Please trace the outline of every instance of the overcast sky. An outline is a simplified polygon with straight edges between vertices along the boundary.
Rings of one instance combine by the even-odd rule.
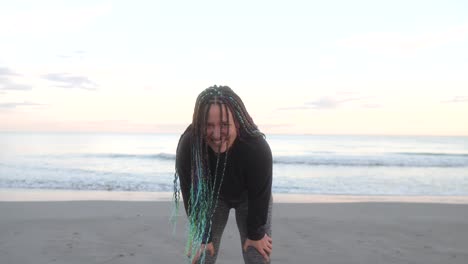
[[[32,1],[1,1],[0,9],[0,131],[181,132],[190,121],[196,97],[203,89],[215,84],[229,86],[240,95],[254,120],[265,133],[329,134],[468,135],[468,1],[295,1],[220,1]]]

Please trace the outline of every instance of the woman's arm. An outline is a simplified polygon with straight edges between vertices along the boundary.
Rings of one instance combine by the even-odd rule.
[[[248,198],[248,211],[247,224],[248,238],[251,240],[259,240],[265,237],[265,225],[267,222],[269,202],[271,197],[272,179],[272,154],[269,146],[265,139],[263,137],[256,139],[255,143],[249,150],[248,159],[247,176]]]

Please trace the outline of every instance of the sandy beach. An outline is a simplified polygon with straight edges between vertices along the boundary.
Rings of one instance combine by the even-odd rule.
[[[331,202],[319,202],[299,203],[275,202],[273,216],[273,244],[272,263],[419,263],[424,264],[457,263],[468,264],[468,205],[460,200],[456,203],[445,202],[393,202],[389,199],[383,200],[377,201]],[[167,201],[5,201],[0,202],[0,263],[11,264],[74,263],[185,263],[183,252],[185,240],[185,218],[183,214],[179,218],[177,231],[174,235],[169,221],[172,205]],[[231,216],[224,234],[218,263],[234,264],[242,263],[240,244],[232,210]]]

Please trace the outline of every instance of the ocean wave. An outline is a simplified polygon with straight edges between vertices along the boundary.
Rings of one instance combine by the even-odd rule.
[[[134,192],[145,191],[168,192],[173,190],[173,184],[152,182],[120,181],[118,182],[109,180],[103,181],[89,181],[81,179],[75,179],[71,181],[47,180],[47,181],[36,179],[28,179],[26,180],[4,180],[0,182],[0,188],[7,189],[41,189],[64,190],[90,190],[113,191],[136,191]]]
[[[274,164],[285,165],[296,165],[319,166],[337,166],[360,167],[444,167],[448,168],[457,167],[468,167],[468,155],[460,154],[442,154],[438,155],[435,153],[429,154],[431,155],[410,153],[406,154],[399,153],[397,154],[373,155],[337,155],[335,154],[326,156],[322,155],[294,156],[279,156],[273,157]]]
[[[319,152],[305,155],[284,155],[286,156],[273,155],[273,164],[284,165],[330,166],[371,167],[464,167],[468,167],[468,154],[444,153],[424,153],[410,152],[388,153],[367,154],[359,155],[358,154],[350,155],[335,153],[328,153]],[[123,159],[175,161],[176,155],[167,153],[144,154],[109,153],[69,155],[82,158]]]
[[[150,159],[169,160],[175,160],[175,154],[164,153],[150,154],[136,154],[114,153],[104,153],[102,154],[86,154],[78,155],[81,157],[88,158],[100,158],[121,159]]]
[[[468,159],[468,153],[440,153],[422,152],[396,152],[398,153],[393,153],[398,155],[417,156],[433,156],[448,157],[463,158],[463,157]]]

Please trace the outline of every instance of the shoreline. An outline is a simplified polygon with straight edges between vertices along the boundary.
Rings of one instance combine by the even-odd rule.
[[[86,201],[145,201],[152,202],[157,201],[164,202],[168,202],[172,201],[172,192],[136,192],[114,191],[89,191],[67,190],[31,189],[0,189],[0,202],[43,202]],[[395,203],[425,203],[448,204],[468,204],[468,196],[412,196],[390,195],[332,195],[310,194],[295,194],[273,193],[274,202],[277,203],[364,203]]]

